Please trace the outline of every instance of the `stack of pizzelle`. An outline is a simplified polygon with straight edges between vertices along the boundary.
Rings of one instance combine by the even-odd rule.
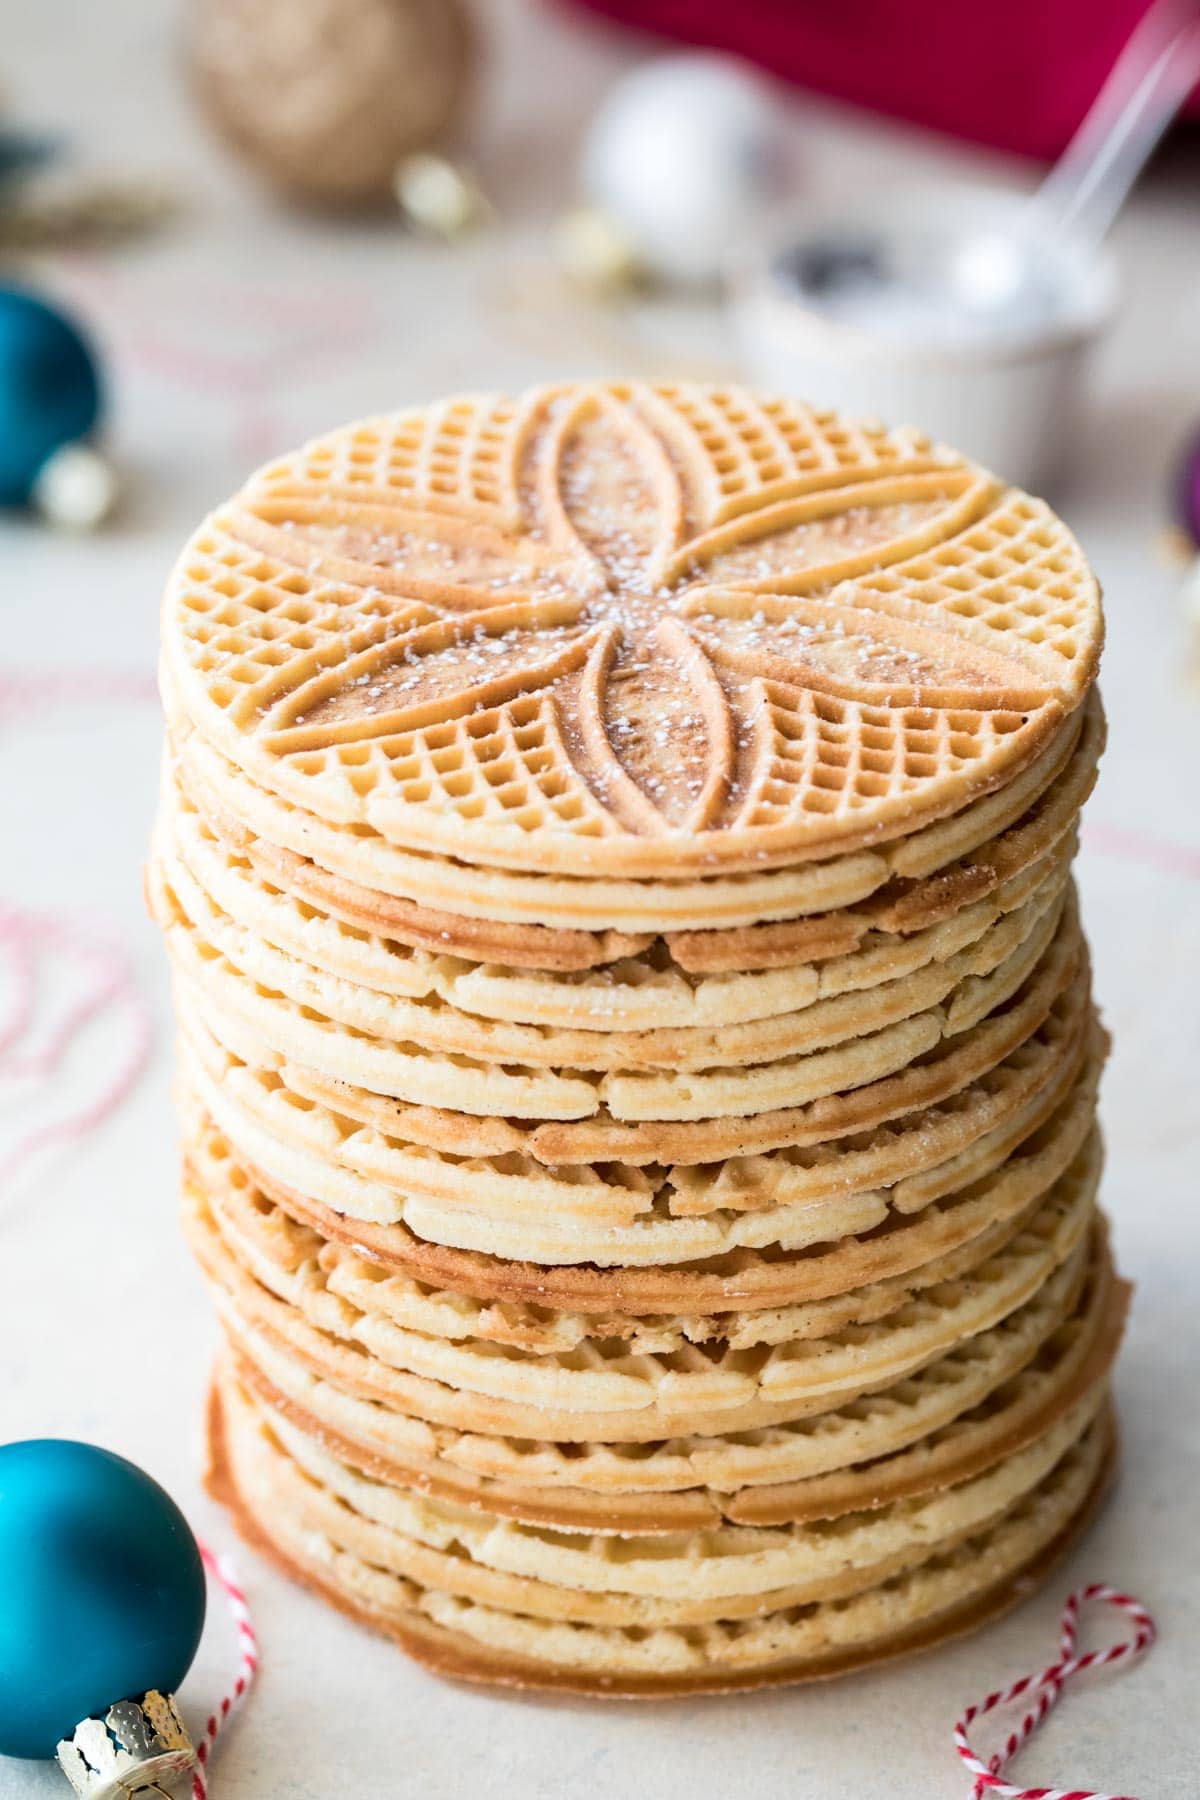
[[[296,1576],[442,1672],[612,1695],[722,1689],[828,1674],[935,1641],[997,1611],[1051,1564],[1094,1509],[1113,1461],[1108,1379],[1126,1304],[1097,1207],[1096,1087],[1104,1055],[1070,871],[1105,732],[1093,681],[1103,632],[1096,584],[1076,543],[1048,508],[926,440],[726,388],[608,385],[463,399],[350,427],[266,468],[187,545],[165,600],[163,681],[170,736],[148,887],[170,951],[179,1023],[185,1226],[224,1330],[211,1407],[211,1482],[249,1535]]]

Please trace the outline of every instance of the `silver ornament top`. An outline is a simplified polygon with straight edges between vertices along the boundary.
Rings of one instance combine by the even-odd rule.
[[[77,1794],[89,1800],[123,1800],[129,1796],[170,1793],[160,1785],[183,1773],[191,1774],[198,1765],[196,1752],[180,1716],[174,1696],[151,1689],[137,1699],[117,1702],[102,1717],[94,1716],[82,1721],[69,1739],[60,1740],[56,1758]]]

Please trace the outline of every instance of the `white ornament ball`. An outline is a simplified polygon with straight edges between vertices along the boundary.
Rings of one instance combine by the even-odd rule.
[[[116,476],[111,464],[94,448],[82,441],[65,445],[49,458],[37,476],[32,493],[33,504],[49,524],[66,531],[86,532],[94,529],[106,519],[114,507],[117,496]]]
[[[584,146],[581,177],[588,200],[609,217],[627,238],[644,269],[664,280],[690,285],[712,284],[725,268],[730,249],[786,194],[789,178],[789,141],[781,111],[765,83],[749,67],[719,54],[693,53],[659,58],[634,70],[613,88],[590,127]]]

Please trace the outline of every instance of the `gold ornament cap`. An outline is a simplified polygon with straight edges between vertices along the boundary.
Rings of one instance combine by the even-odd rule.
[[[91,1716],[80,1723],[69,1739],[63,1739],[57,1746],[57,1761],[77,1794],[89,1800],[123,1800],[130,1796],[158,1794],[168,1800],[171,1788],[162,1786],[181,1774],[192,1774],[198,1766],[197,1754],[179,1713],[175,1696],[151,1689],[138,1698],[117,1702],[102,1716]]]

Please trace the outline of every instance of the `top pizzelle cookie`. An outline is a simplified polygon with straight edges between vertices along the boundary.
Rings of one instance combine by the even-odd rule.
[[[193,726],[257,782],[323,819],[371,829],[398,846],[479,864],[589,878],[705,875],[830,856],[903,835],[1004,783],[1041,750],[1088,690],[1103,637],[1097,585],[1074,538],[1047,507],[910,431],[889,432],[732,388],[612,386],[541,389],[518,399],[471,397],[346,428],[263,470],[193,536],[169,584],[164,613],[165,677]]]

